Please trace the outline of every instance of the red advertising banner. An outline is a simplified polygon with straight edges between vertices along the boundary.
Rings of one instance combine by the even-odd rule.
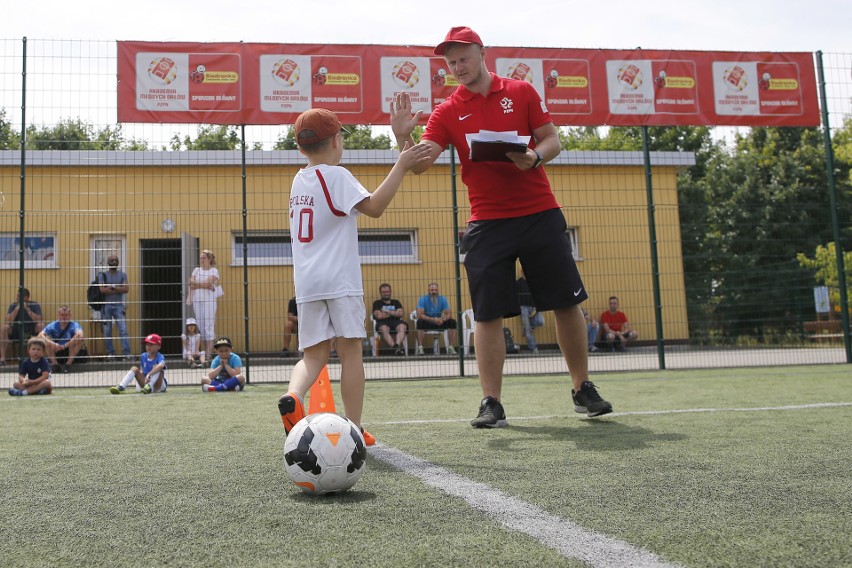
[[[292,124],[300,113],[315,106],[334,110],[345,124],[389,124],[389,104],[395,92],[409,91],[415,110],[424,110],[423,120],[458,87],[443,58],[435,56],[428,46],[370,46],[309,44],[184,43],[118,42],[118,120],[124,122],[235,124]],[[538,90],[555,124],[568,126],[689,125],[779,126],[818,126],[820,118],[813,58],[811,53],[670,51],[652,50],[602,50],[490,47],[486,49],[487,67],[499,75],[529,82]]]

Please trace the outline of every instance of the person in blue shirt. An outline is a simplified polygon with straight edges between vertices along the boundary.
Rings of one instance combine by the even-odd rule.
[[[84,336],[82,328],[77,322],[71,320],[71,309],[66,305],[61,305],[57,311],[57,320],[47,325],[39,335],[45,342],[47,355],[52,365],[52,372],[57,373],[61,371],[65,373],[70,373],[74,359],[80,351],[84,344]],[[63,366],[60,368],[60,361]]]
[[[416,326],[419,346],[417,354],[422,356],[425,331],[430,330],[449,330],[449,343],[446,347],[448,354],[455,355],[456,353],[454,346],[456,344],[457,324],[456,320],[451,317],[451,312],[449,303],[445,297],[439,294],[438,284],[433,282],[428,285],[428,293],[420,298],[417,305],[417,322]]]
[[[211,370],[202,380],[202,392],[209,392],[238,391],[243,390],[246,380],[242,373],[242,362],[239,356],[231,352],[233,342],[227,337],[221,337],[214,342],[213,349],[217,354],[211,362]]]
[[[52,390],[52,385],[49,377],[50,373],[50,364],[44,356],[45,348],[45,341],[38,337],[31,337],[26,344],[29,357],[21,362],[19,372],[19,378],[8,391],[9,395],[16,396],[23,396],[33,394],[50,394]]]
[[[109,389],[111,394],[123,394],[129,385],[135,380],[137,385],[136,390],[142,394],[163,393],[167,391],[168,383],[165,376],[166,362],[164,357],[160,351],[162,344],[162,337],[156,333],[147,335],[143,341],[145,352],[141,354],[139,366],[133,365],[118,385]]]

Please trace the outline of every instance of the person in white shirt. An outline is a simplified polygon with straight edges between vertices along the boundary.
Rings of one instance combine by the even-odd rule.
[[[210,250],[203,250],[200,255],[200,265],[193,270],[189,284],[191,300],[202,339],[205,344],[205,353],[210,359],[213,349],[213,343],[216,339],[215,330],[215,322],[217,306],[217,298],[221,295],[220,276],[216,265],[215,256]]]
[[[289,213],[298,319],[299,348],[305,354],[293,369],[287,393],[278,400],[279,411],[287,433],[304,415],[304,397],[328,361],[332,340],[341,364],[341,392],[347,417],[360,427],[363,402],[365,375],[362,357],[362,344],[366,334],[365,322],[366,312],[358,247],[357,214],[380,217],[396,193],[406,173],[417,164],[424,165],[429,156],[427,148],[421,145],[405,145],[390,173],[373,193],[366,190],[348,170],[339,166],[344,150],[341,124],[335,114],[327,109],[315,108],[300,114],[294,126],[299,151],[308,158],[308,165],[296,174],[290,192]],[[366,445],[371,445],[376,441],[368,432],[364,432]]]

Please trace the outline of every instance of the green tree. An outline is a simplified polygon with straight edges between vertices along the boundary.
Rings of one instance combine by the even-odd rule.
[[[113,151],[147,149],[147,142],[134,140],[129,142],[124,140],[121,125],[106,126],[97,131],[92,124],[84,122],[78,118],[61,120],[54,126],[47,126],[37,127],[33,125],[27,128],[27,148],[31,150],[100,150]]]
[[[344,148],[349,149],[390,149],[395,142],[386,134],[381,134],[377,136],[373,136],[372,127],[368,125],[352,125],[343,127],[350,132],[343,132]],[[295,139],[295,129],[291,127],[280,136],[272,148],[276,150],[297,150],[297,145]]]
[[[706,184],[708,208],[707,237],[710,254],[707,260],[713,283],[711,306],[716,326],[729,336],[750,335],[761,337],[769,330],[793,329],[813,303],[809,276],[796,261],[797,252],[812,249],[830,239],[829,206],[822,136],[816,128],[755,128],[737,138],[732,155],[720,154],[708,164]]]
[[[836,254],[836,246],[834,242],[829,242],[826,246],[820,245],[816,247],[814,257],[810,258],[805,253],[799,253],[795,256],[801,266],[814,271],[814,277],[817,283],[824,285],[829,288],[830,300],[834,306],[840,305],[840,292],[839,269]],[[852,265],[852,251],[844,251],[843,258],[844,267],[848,270]],[[852,281],[847,279],[847,298],[852,292]]]
[[[194,141],[190,136],[186,135],[182,141],[177,134],[172,137],[171,142],[171,150],[175,151],[186,150],[237,150],[240,146],[241,140],[236,127],[225,125],[200,125],[197,132],[197,136]]]
[[[20,144],[20,135],[13,128],[10,121],[6,120],[6,109],[0,109],[0,149],[18,149]]]

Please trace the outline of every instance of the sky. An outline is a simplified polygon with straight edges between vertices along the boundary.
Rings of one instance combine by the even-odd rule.
[[[725,51],[797,51],[852,52],[852,3],[848,0],[694,0],[690,2],[661,0],[625,0],[576,2],[572,0],[501,0],[456,2],[419,2],[360,0],[253,0],[242,2],[218,0],[150,0],[134,3],[85,0],[41,0],[37,2],[6,2],[4,8],[1,39],[32,39],[244,42],[436,45],[451,26],[468,25],[478,32],[487,46],[549,47],[623,49],[679,49]]]

